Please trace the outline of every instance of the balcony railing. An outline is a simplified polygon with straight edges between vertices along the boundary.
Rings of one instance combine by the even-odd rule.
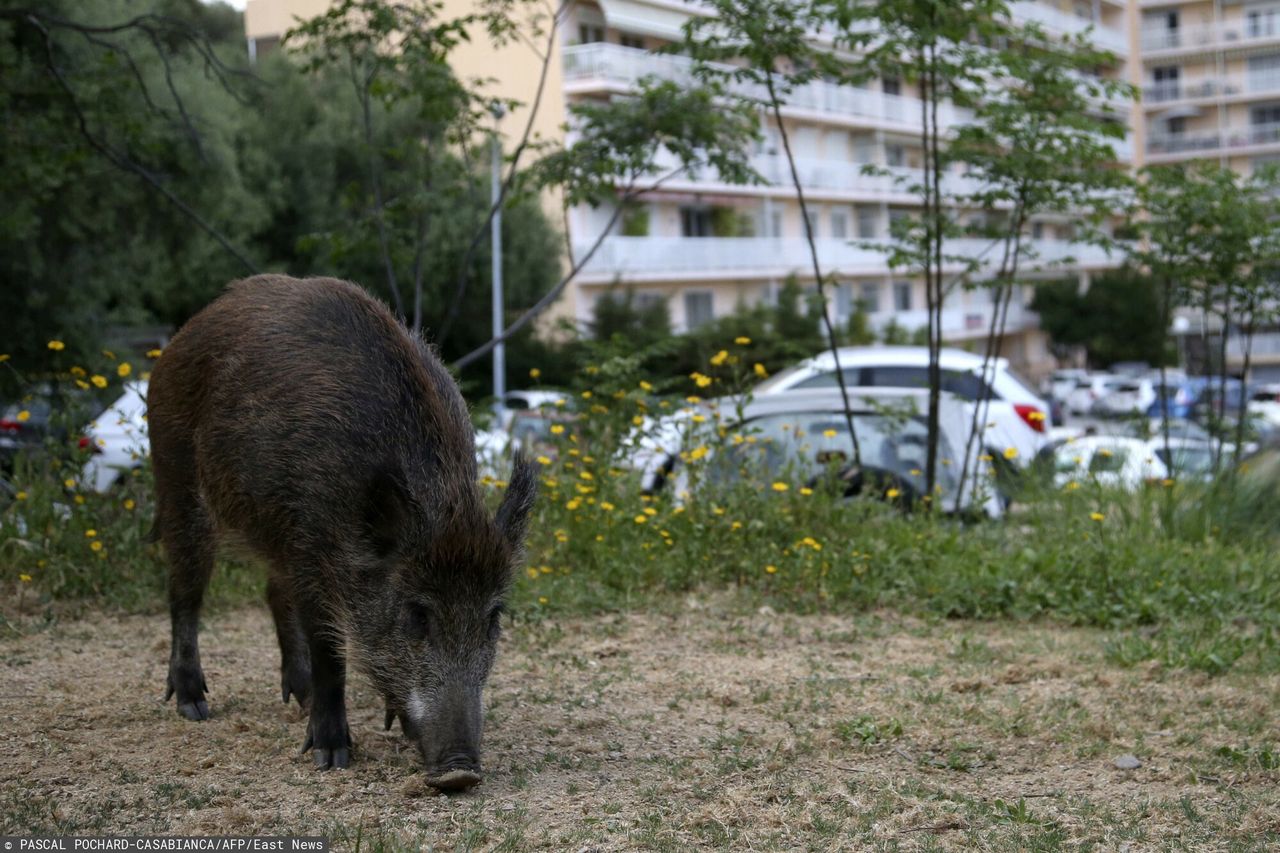
[[[1269,72],[1203,78],[1191,81],[1164,81],[1144,86],[1143,97],[1147,102],[1160,103],[1173,101],[1228,97],[1246,94],[1257,94],[1280,93],[1280,73]]]
[[[1128,53],[1128,40],[1123,32],[1054,8],[1033,0],[1019,0],[1011,4],[1011,12],[1015,18],[1040,23],[1049,33],[1072,35],[1083,33],[1091,27],[1090,39],[1096,48],[1122,54]]]
[[[1221,132],[1215,131],[1196,133],[1153,135],[1147,140],[1147,152],[1153,155],[1192,152],[1204,152],[1222,149],[1235,149],[1280,144],[1280,123],[1268,123],[1228,129]]]
[[[742,238],[642,237],[607,236],[580,274],[585,281],[606,282],[617,278],[639,280],[678,280],[682,278],[780,278],[792,273],[804,274],[812,266],[808,243],[804,239],[751,237]],[[1038,257],[1023,263],[1025,271],[1082,268],[1098,269],[1118,266],[1120,255],[1110,256],[1100,247],[1066,241],[1038,240],[1029,242]],[[846,240],[820,239],[815,242],[823,271],[845,275],[889,275],[885,251],[860,246]],[[1000,244],[984,239],[959,239],[946,242],[945,254],[978,260],[981,267],[990,270],[999,262]],[[581,257],[589,246],[577,246],[574,253]],[[957,262],[952,266],[957,272],[961,265]]]
[[[1252,24],[1244,18],[1216,23],[1194,26],[1184,26],[1171,29],[1163,27],[1148,27],[1141,31],[1142,50],[1151,52],[1168,51],[1186,49],[1224,49],[1259,42],[1280,40],[1280,27],[1260,22]]]
[[[1263,332],[1254,335],[1250,349],[1251,357],[1263,357],[1269,359],[1280,355],[1280,332]],[[1243,335],[1235,332],[1228,340],[1227,344],[1228,358],[1236,360],[1243,360],[1245,343]]]
[[[564,50],[564,75],[567,82],[594,80],[621,86],[632,86],[648,75],[683,84],[693,84],[692,61],[685,57],[658,54],[605,42],[568,46]],[[817,112],[841,118],[859,118],[895,126],[914,132],[918,129],[922,106],[919,99],[860,88],[817,81],[795,88],[788,97],[784,110]],[[949,104],[938,106],[941,127],[948,128],[968,121],[972,114]],[[767,101],[767,94],[763,88],[749,84],[735,84],[736,92]]]

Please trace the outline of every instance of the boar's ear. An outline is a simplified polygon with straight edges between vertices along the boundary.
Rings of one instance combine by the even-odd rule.
[[[412,512],[413,500],[397,475],[384,467],[375,473],[367,485],[364,510],[364,521],[375,552],[380,557],[385,557],[397,550]]]
[[[537,466],[522,455],[517,453],[513,461],[513,467],[507,490],[497,512],[496,523],[511,546],[517,552],[521,550],[527,529],[530,515],[537,494]]]

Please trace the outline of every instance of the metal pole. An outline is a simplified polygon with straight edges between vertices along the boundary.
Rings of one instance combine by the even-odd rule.
[[[495,120],[491,149],[491,204],[495,210],[491,222],[492,311],[492,337],[500,337],[504,329],[501,224],[501,208],[499,204],[501,181],[501,144],[498,132],[498,124],[505,111],[501,103],[495,102],[490,108]],[[493,391],[500,404],[506,393],[505,370],[505,344],[500,342],[493,348]]]

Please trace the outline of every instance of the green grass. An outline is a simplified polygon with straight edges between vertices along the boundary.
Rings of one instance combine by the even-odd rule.
[[[802,612],[894,610],[936,619],[1043,619],[1110,630],[1107,657],[1126,666],[1149,661],[1216,674],[1234,668],[1280,670],[1280,533],[1280,500],[1271,492],[1246,493],[1223,486],[1158,488],[1130,495],[1088,484],[1073,490],[1029,489],[1012,514],[1000,521],[963,522],[933,512],[905,513],[878,501],[844,499],[792,483],[785,492],[747,478],[722,489],[698,488],[699,460],[688,457],[694,483],[688,496],[641,497],[635,475],[612,464],[620,438],[640,414],[674,410],[684,402],[655,396],[622,368],[603,368],[594,375],[581,420],[538,454],[544,461],[542,494],[531,525],[527,565],[518,569],[510,608],[516,619],[677,607],[686,599],[729,590],[750,606]],[[146,539],[153,511],[146,470],[109,496],[86,494],[68,475],[76,460],[21,466],[15,481],[25,496],[0,512],[0,584],[16,603],[3,613],[32,625],[78,606],[145,612],[162,608],[165,568],[159,548]],[[262,573],[245,562],[223,561],[211,587],[212,608],[261,598]],[[729,360],[724,387],[746,382],[746,368]],[[955,650],[958,659],[975,660],[990,652],[980,644]],[[486,484],[496,501],[502,485]]]

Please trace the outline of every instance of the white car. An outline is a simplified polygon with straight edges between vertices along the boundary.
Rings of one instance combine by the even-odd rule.
[[[1082,368],[1066,368],[1054,370],[1044,382],[1041,389],[1050,399],[1061,401],[1065,400],[1068,394],[1075,388],[1077,383],[1088,376],[1088,371]]]
[[[1131,380],[1124,377],[1101,373],[1095,373],[1077,381],[1075,388],[1068,393],[1064,401],[1064,407],[1068,413],[1075,415],[1090,415],[1096,403],[1120,385]]]
[[[1027,466],[1045,444],[1052,422],[1048,404],[1034,393],[1012,370],[1005,358],[993,358],[987,365],[986,382],[981,376],[983,357],[962,350],[943,348],[940,354],[943,389],[971,407],[982,404],[978,426],[983,439],[974,446],[1001,459],[1014,459],[1019,466]],[[848,388],[884,387],[914,389],[928,389],[928,351],[926,347],[873,346],[838,349],[840,366]],[[752,392],[755,398],[792,391],[838,388],[832,352],[826,351],[776,375],[758,386]]]
[[[106,492],[122,478],[142,466],[150,450],[145,416],[147,385],[146,381],[132,381],[125,384],[123,394],[89,424],[81,441],[82,445],[92,451],[81,472],[81,483],[97,492]]]
[[[1155,385],[1150,379],[1126,379],[1109,386],[1110,391],[1096,401],[1093,408],[1095,414],[1118,416],[1145,414],[1156,401],[1157,397]]]
[[[1146,485],[1160,484],[1170,478],[1207,479],[1212,471],[1213,451],[1210,444],[1190,439],[1171,438],[1169,444],[1172,457],[1172,467],[1166,457],[1163,439],[1142,439],[1105,435],[1080,438],[1061,444],[1054,452],[1054,482],[1059,488],[1071,482],[1090,482],[1133,490]]]
[[[853,448],[840,392],[828,388],[762,396],[735,408],[700,407],[703,421],[687,420],[679,445],[672,450],[664,472],[678,501],[694,488],[713,488],[741,477],[744,467],[770,480],[793,478],[793,488],[809,485],[834,467],[847,490],[845,495],[872,494],[913,503],[927,495],[924,478],[927,450],[928,391],[893,388],[860,389],[849,397],[862,465],[854,466]],[[959,484],[966,437],[970,428],[970,407],[949,393],[941,395],[939,413],[939,466],[936,477],[938,507],[947,512],[960,510],[999,518],[1005,507],[996,490],[991,465],[983,463],[981,448],[971,448],[963,493]],[[680,454],[691,450],[708,456],[696,484]]]
[[[509,431],[516,412],[545,407],[566,405],[571,399],[571,395],[564,391],[533,389],[535,390],[518,390],[508,391],[499,402],[494,402],[495,428],[505,431]]]
[[[1280,426],[1280,384],[1271,384],[1257,387],[1251,395],[1248,405],[1249,412],[1262,418],[1272,425]]]

